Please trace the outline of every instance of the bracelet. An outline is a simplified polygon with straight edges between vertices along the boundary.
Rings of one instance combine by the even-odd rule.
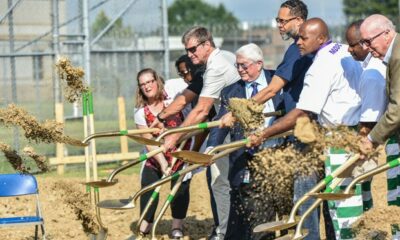
[[[158,115],[156,116],[159,121],[164,124],[165,123],[165,119],[162,119],[160,116],[161,113],[158,113],[160,114],[156,114]]]

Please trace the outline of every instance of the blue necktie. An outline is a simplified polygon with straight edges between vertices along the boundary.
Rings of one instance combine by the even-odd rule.
[[[251,98],[257,94],[258,92],[257,85],[259,84],[256,82],[252,82],[254,83],[251,83],[252,90],[250,98]],[[252,156],[253,155],[257,152],[258,147],[253,148],[247,149],[248,153]]]
[[[255,96],[258,92],[258,91],[257,87],[258,83],[254,82],[252,83],[251,84],[252,90],[251,94],[250,98],[251,97]]]

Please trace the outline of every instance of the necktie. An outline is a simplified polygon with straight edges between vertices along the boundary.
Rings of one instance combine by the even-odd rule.
[[[250,98],[251,97],[255,96],[258,92],[258,91],[257,87],[258,83],[254,82],[252,83],[251,84],[252,90],[251,94]]]
[[[258,83],[254,82],[250,85],[252,88],[252,90],[250,98],[251,98],[257,94],[258,92],[258,91],[257,87]],[[250,155],[252,156],[256,153],[258,148],[256,146],[255,148],[251,148],[247,150]]]

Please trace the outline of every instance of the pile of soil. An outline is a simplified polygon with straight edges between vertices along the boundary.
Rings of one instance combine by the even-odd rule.
[[[69,59],[65,57],[61,57],[56,64],[56,66],[60,80],[64,90],[64,96],[67,101],[71,103],[77,102],[81,99],[82,93],[88,91],[88,87],[86,83],[85,83],[83,79],[84,75],[84,70],[80,67],[74,67]]]
[[[357,239],[362,240],[371,239],[369,240],[376,239],[388,240],[392,239],[391,229],[390,224],[400,224],[400,207],[394,206],[381,206],[379,207],[375,207],[365,213],[352,225],[357,235]]]
[[[239,121],[245,132],[251,132],[258,129],[262,128],[264,124],[264,118],[263,113],[264,105],[256,103],[253,99],[233,98],[229,98],[229,109],[233,114],[234,117]]]
[[[54,240],[88,239],[87,233],[91,232],[95,230],[94,225],[84,223],[78,213],[82,208],[83,216],[90,216],[88,222],[92,222],[93,218],[91,214],[94,211],[88,207],[90,197],[85,194],[85,186],[80,184],[85,179],[75,178],[68,179],[61,176],[50,177],[37,176],[39,188],[39,196],[44,216],[47,239]],[[205,239],[210,234],[213,221],[210,206],[209,193],[208,195],[205,173],[204,172],[194,176],[194,178],[191,182],[190,193],[190,205],[184,225],[184,240],[195,239]],[[101,214],[102,220],[108,230],[108,240],[125,240],[134,239],[134,232],[139,215],[139,205],[135,208],[126,210],[113,210],[101,209]],[[140,189],[140,180],[137,174],[131,176],[123,175],[117,175],[119,183],[111,187],[100,189],[100,200],[123,198],[127,198]],[[0,210],[1,216],[5,216],[22,215],[27,214],[27,208],[32,200],[22,196],[18,198],[5,198],[1,199]],[[32,239],[34,232],[32,225],[26,227],[12,228],[2,228],[0,232],[0,239]],[[157,227],[157,239],[167,239],[171,229],[172,217],[169,208]],[[170,184],[166,184],[161,191],[158,211],[164,202],[170,190]],[[28,211],[28,215],[35,215],[35,209],[33,205]]]
[[[79,146],[85,146],[81,141],[64,135],[63,134],[64,125],[53,120],[46,120],[42,123],[39,123],[35,117],[31,115],[25,110],[13,104],[9,104],[6,108],[0,109],[0,123],[10,126],[12,125],[19,126],[24,130],[24,134],[27,139],[34,141],[37,143],[41,142],[48,143],[64,143]]]

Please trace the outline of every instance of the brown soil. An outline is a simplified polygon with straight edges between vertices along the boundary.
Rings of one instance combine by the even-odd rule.
[[[92,211],[88,210],[89,197],[84,193],[85,189],[84,185],[80,184],[85,179],[64,179],[61,177],[38,177],[40,197],[48,239],[60,240],[67,239],[88,239],[87,233],[96,230],[93,225],[83,224],[78,213],[82,210],[83,216],[90,216],[85,223],[88,222],[93,223],[93,218]],[[212,220],[209,196],[205,179],[205,172],[195,175],[191,183],[190,191],[191,191],[189,208],[184,227],[185,240],[192,239],[205,239],[211,231],[212,227]],[[102,209],[101,214],[102,220],[108,230],[108,240],[124,240],[133,239],[133,231],[136,227],[136,223],[139,217],[139,202],[137,202],[137,207],[133,209],[123,210],[108,210]],[[127,198],[140,189],[140,181],[138,175],[128,176],[117,176],[119,182],[115,186],[100,189],[100,196],[101,200],[121,198]],[[3,217],[5,215],[10,216],[14,214],[20,215],[26,213],[25,208],[30,207],[29,214],[34,214],[34,206],[29,205],[33,198],[20,197],[18,198],[10,198],[0,199],[0,212]],[[33,239],[34,233],[33,227],[29,226],[20,228],[3,228],[0,232],[0,239]],[[170,232],[172,220],[169,208],[157,228],[158,239],[167,239]],[[159,209],[165,200],[170,189],[169,183],[162,188]]]
[[[6,158],[14,169],[18,172],[23,173],[29,173],[29,171],[30,169],[24,166],[22,157],[19,155],[18,155],[17,151],[12,149],[11,146],[8,145],[4,143],[0,142],[0,149],[4,154]]]
[[[292,206],[293,184],[295,176],[300,175],[308,175],[315,172],[321,174],[323,170],[323,162],[326,158],[326,150],[328,147],[343,148],[348,151],[359,152],[359,147],[358,143],[360,138],[355,131],[351,130],[346,127],[340,127],[336,129],[324,129],[319,127],[315,122],[310,122],[309,118],[300,118],[297,122],[294,131],[296,137],[307,145],[301,148],[290,145],[281,148],[273,149],[264,149],[256,154],[250,164],[256,182],[257,190],[270,198],[268,201],[273,204],[277,212],[281,215],[287,214],[290,210]],[[378,155],[378,152],[372,154]]]
[[[58,60],[56,66],[64,91],[64,96],[67,101],[71,103],[81,100],[82,93],[88,90],[87,84],[83,81],[84,73],[83,69],[80,67],[76,67],[72,66],[71,62],[67,57],[63,57]]]
[[[354,223],[355,230],[357,231],[357,239],[361,240],[370,239],[377,239],[388,240],[392,239],[391,234],[390,224],[400,224],[400,207],[394,206],[382,206],[380,207],[375,207],[365,213],[358,221]]]
[[[24,154],[32,158],[35,162],[37,166],[41,172],[45,172],[49,171],[49,167],[46,162],[46,158],[45,156],[41,156],[37,154],[33,148],[34,147],[26,146],[23,150]]]
[[[229,109],[233,114],[233,115],[240,123],[246,132],[250,132],[263,127],[264,123],[264,118],[263,113],[264,105],[256,103],[253,99],[233,98],[229,98]]]
[[[52,143],[56,142],[61,143],[84,146],[80,141],[63,135],[64,125],[53,120],[46,120],[42,123],[39,123],[35,117],[31,115],[24,109],[20,108],[13,104],[9,104],[7,108],[0,109],[0,122],[8,126],[13,126],[11,125],[20,126],[24,130],[24,134],[27,139],[37,142]]]

